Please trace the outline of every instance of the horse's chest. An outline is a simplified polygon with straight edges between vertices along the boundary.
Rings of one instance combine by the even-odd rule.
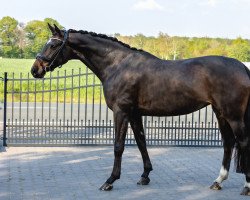
[[[123,84],[125,85],[117,84],[109,84],[105,86],[104,87],[104,94],[106,102],[109,108],[112,109],[114,105],[115,104],[121,107],[129,107],[133,105],[134,103],[136,94],[134,89],[129,86],[129,84]]]

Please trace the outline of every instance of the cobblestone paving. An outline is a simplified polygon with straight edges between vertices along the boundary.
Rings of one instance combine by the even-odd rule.
[[[139,186],[135,184],[139,179],[142,172],[142,161],[137,147],[126,147],[123,158],[122,171],[121,179],[115,182],[113,190],[109,192],[100,191],[97,189],[101,186],[111,173],[113,161],[113,147],[11,147],[0,153],[0,199],[3,200],[55,200],[116,199],[136,199],[151,200],[155,199],[178,200],[233,200],[250,199],[250,197],[240,196],[240,192],[243,187],[244,181],[244,176],[233,171],[233,166],[228,180],[224,182],[222,191],[213,191],[209,189],[209,186],[218,175],[221,163],[223,152],[221,148],[201,148],[179,147],[170,147],[164,148],[152,147],[148,148],[154,170],[150,174],[151,183],[146,186]]]

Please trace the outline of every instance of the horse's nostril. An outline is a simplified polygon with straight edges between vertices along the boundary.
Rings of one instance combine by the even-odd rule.
[[[34,68],[31,69],[31,73],[34,77],[36,74],[37,70]]]

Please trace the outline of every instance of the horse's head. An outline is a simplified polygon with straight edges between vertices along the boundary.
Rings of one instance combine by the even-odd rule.
[[[53,28],[49,23],[48,26],[52,33],[52,36],[47,42],[40,53],[36,56],[36,59],[31,69],[31,72],[34,78],[43,78],[45,75],[47,71],[53,71],[55,68],[64,64],[70,59],[71,59],[72,54],[72,50],[71,48],[67,46],[69,32],[64,30],[60,30],[55,24]]]

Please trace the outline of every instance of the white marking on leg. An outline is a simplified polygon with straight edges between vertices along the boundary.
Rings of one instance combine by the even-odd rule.
[[[220,172],[218,178],[214,181],[220,184],[221,183],[228,178],[228,175],[229,173],[224,167],[223,165],[220,170]]]
[[[249,188],[250,190],[250,183],[246,182],[244,186],[245,187]]]

